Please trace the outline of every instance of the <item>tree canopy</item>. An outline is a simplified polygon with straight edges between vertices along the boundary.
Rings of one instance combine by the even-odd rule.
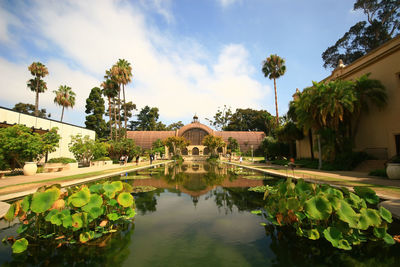
[[[159,117],[159,109],[156,107],[150,107],[146,105],[145,107],[141,109],[141,110],[137,116],[137,120],[136,121],[132,121],[130,122],[130,126],[131,130],[135,130],[148,131],[156,130],[157,126],[157,122]]]
[[[88,98],[86,100],[86,109],[84,113],[89,114],[86,118],[85,124],[87,128],[95,131],[98,138],[103,138],[107,136],[107,127],[106,123],[103,118],[103,115],[105,111],[104,100],[102,97],[102,93],[100,88],[94,87],[91,91]]]
[[[35,115],[35,105],[32,104],[19,102],[20,103],[15,104],[15,106],[11,109],[13,110],[22,113],[30,115]],[[45,108],[41,108],[43,109],[38,110],[38,115],[36,116],[43,118],[50,118],[52,114],[48,113],[47,115],[47,112]]]
[[[337,40],[335,44],[329,47],[323,52],[322,57],[325,68],[336,68],[338,63],[339,59],[343,60],[344,64],[349,64],[396,36],[400,33],[400,0],[357,0],[354,5],[353,10],[356,11],[362,11],[366,16],[366,20],[360,21],[351,27],[341,38]]]

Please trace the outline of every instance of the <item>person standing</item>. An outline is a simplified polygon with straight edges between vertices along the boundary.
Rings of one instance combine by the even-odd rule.
[[[138,154],[136,157],[136,164],[137,166],[139,162],[139,158],[140,158]]]
[[[242,164],[243,159],[241,155],[239,159],[240,164]]]

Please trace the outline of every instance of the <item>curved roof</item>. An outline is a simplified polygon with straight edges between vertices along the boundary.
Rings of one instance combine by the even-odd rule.
[[[165,139],[172,136],[175,136],[175,131],[128,131],[127,134],[127,138],[133,139],[135,142],[135,144],[143,148],[144,149],[149,149],[151,148],[153,143],[158,139],[164,140]]]
[[[266,136],[264,132],[260,131],[261,132],[241,131],[217,131],[219,132],[214,132],[216,136],[220,136],[225,142],[228,142],[228,138],[231,137],[237,140],[240,146],[241,151],[246,151],[250,149],[252,145],[254,149],[258,148],[262,141],[265,137]]]
[[[184,126],[178,130],[178,135],[181,136],[188,130],[192,129],[197,128],[201,129],[205,131],[209,134],[212,135],[214,132],[211,128],[205,125],[200,123],[201,122],[195,122],[188,124]]]

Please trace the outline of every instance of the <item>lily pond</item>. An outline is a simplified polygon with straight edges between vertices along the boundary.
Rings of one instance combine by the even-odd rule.
[[[309,225],[296,229],[288,224],[302,220],[300,212],[293,212],[299,204],[289,200],[294,196],[287,197],[286,207],[290,207],[285,218],[279,212],[271,217],[275,203],[277,210],[281,210],[276,199],[268,197],[263,191],[270,189],[270,195],[276,193],[277,188],[286,195],[294,185],[272,177],[223,164],[184,163],[180,165],[170,165],[133,172],[110,178],[109,181],[121,181],[132,186],[136,216],[131,223],[125,223],[116,231],[112,231],[95,242],[55,246],[52,242],[42,242],[29,245],[26,251],[19,253],[13,253],[10,243],[4,242],[0,247],[0,266],[7,266],[375,266],[399,266],[400,258],[400,244],[387,245],[394,240],[390,237],[400,233],[400,223],[395,220],[389,225],[386,221],[392,220],[383,210],[374,211],[356,196],[352,196],[352,209],[343,204],[343,194],[334,189],[329,189],[333,196],[328,200],[333,204],[313,212],[312,201],[307,201],[306,205],[310,206],[307,217],[319,220],[318,226],[311,223],[311,227],[318,230],[308,229]],[[344,224],[348,225],[355,224],[348,210],[356,210],[355,204],[359,205],[360,216],[366,219],[358,222],[356,231],[351,230],[352,236],[345,237],[338,231]],[[17,229],[22,226],[16,219],[10,225],[2,220],[1,240],[18,236]],[[364,234],[360,231],[374,228],[375,237],[363,243]],[[317,190],[310,184],[296,184],[296,191]],[[325,211],[329,208],[337,213],[341,221],[335,222]],[[319,193],[320,198],[313,198],[318,209],[325,204],[323,194]],[[374,202],[374,197],[367,193],[366,202]],[[347,242],[343,239],[353,240],[351,248]],[[347,211],[340,211],[340,207],[347,207]],[[355,241],[356,237],[361,239],[360,245]],[[321,186],[321,191],[326,193],[327,189]],[[267,202],[271,209],[266,208]],[[336,242],[335,236],[340,236]]]

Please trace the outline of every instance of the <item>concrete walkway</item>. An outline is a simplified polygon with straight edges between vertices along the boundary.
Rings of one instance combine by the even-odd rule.
[[[228,164],[234,165],[258,171],[275,176],[285,178],[290,177],[296,179],[303,179],[310,182],[323,183],[338,187],[345,187],[352,191],[354,186],[367,186],[374,190],[380,198],[385,200],[379,203],[392,212],[393,216],[400,220],[400,180],[391,180],[387,178],[382,178],[370,176],[366,172],[343,171],[322,171],[311,169],[296,168],[293,171],[283,166],[262,164],[258,163],[246,162],[239,164],[239,162],[232,162],[222,161]]]

